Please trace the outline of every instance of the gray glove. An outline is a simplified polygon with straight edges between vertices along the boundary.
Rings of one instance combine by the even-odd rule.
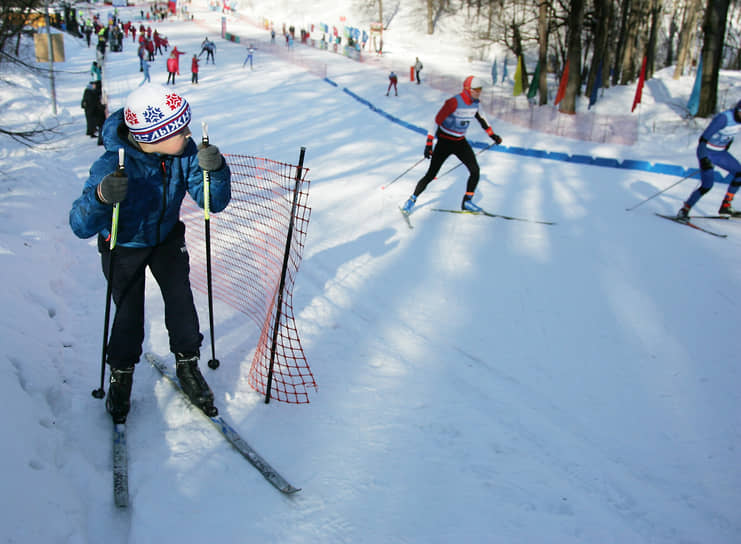
[[[99,200],[105,204],[115,204],[124,200],[126,197],[128,189],[128,178],[125,174],[116,173],[106,175],[102,180],[97,187],[96,194]]]
[[[215,171],[220,169],[223,164],[223,159],[218,148],[213,145],[204,145],[202,142],[198,147],[199,150],[197,154],[199,165],[204,171]]]

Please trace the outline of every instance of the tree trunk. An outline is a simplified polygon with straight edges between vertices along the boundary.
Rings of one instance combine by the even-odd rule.
[[[598,69],[602,65],[603,82],[605,79],[605,73],[606,67],[610,65],[607,61],[607,47],[609,35],[609,28],[613,12],[611,8],[608,4],[608,0],[594,0],[595,15],[594,17],[597,22],[596,26],[594,30],[595,35],[594,50],[587,79],[586,95],[591,96]]]
[[[678,56],[673,79],[679,79],[683,72],[689,58],[691,46],[694,40],[696,27],[698,18],[701,8],[701,0],[689,0],[686,6],[679,36]]]
[[[547,84],[548,68],[548,62],[547,58],[548,48],[548,4],[547,0],[540,0],[539,5],[538,27],[539,47],[539,63],[541,67],[538,84],[539,98],[539,105],[545,105],[548,101],[548,88]]]
[[[584,0],[570,0],[570,7],[568,19],[568,50],[567,54],[569,65],[569,75],[566,86],[566,91],[563,99],[559,104],[559,111],[566,113],[576,113],[576,98],[579,94],[581,81],[581,37],[584,7]]]
[[[674,61],[674,38],[677,33],[678,29],[676,23],[676,15],[673,11],[669,25],[669,35],[667,41],[667,54],[665,62],[665,66],[671,66]]]
[[[427,0],[427,34],[432,35],[434,31],[434,9],[433,0]]]
[[[727,16],[730,0],[707,0],[707,4],[703,26],[702,70],[701,81],[700,100],[697,117],[707,117],[716,113],[717,99],[718,72],[721,66]]]
[[[650,79],[653,75],[655,68],[655,61],[658,31],[661,23],[661,13],[663,9],[662,0],[651,0],[650,10],[651,12],[651,17],[649,35],[646,51],[647,60],[646,79]]]
[[[638,59],[643,57],[641,44],[641,32],[647,13],[647,0],[633,0],[632,7],[628,20],[625,44],[621,61],[621,70],[620,82],[622,86],[631,83],[637,75],[638,67]]]
[[[612,80],[612,84],[616,85],[619,81],[621,70],[621,61],[626,42],[627,27],[628,15],[630,12],[632,2],[629,0],[623,0],[621,7],[621,15],[620,28],[618,33],[618,37],[614,61]]]

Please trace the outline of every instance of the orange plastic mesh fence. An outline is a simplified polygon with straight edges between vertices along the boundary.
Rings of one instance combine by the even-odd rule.
[[[266,394],[277,311],[278,295],[294,198],[294,190],[298,190],[286,270],[278,331],[276,335],[270,398],[289,403],[308,403],[307,387],[317,387],[302,349],[292,307],[292,293],[303,251],[311,210],[308,205],[309,181],[305,178],[309,169],[303,168],[297,184],[298,167],[258,157],[224,154],[232,173],[232,193],[230,205],[222,212],[211,215],[209,220],[213,297],[244,313],[261,331],[248,378],[251,387],[262,394]],[[185,198],[180,216],[185,223],[191,266],[191,282],[195,289],[207,294],[207,280],[204,213],[191,199]]]

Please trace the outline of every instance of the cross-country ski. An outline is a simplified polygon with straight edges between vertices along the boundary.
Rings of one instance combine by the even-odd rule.
[[[247,443],[234,428],[220,415],[211,416],[198,410],[211,421],[227,441],[231,443],[237,451],[259,471],[267,481],[282,493],[289,495],[301,490],[292,485],[284,478]],[[187,398],[173,369],[157,356],[151,353],[145,353],[144,357],[156,369],[179,391]]]
[[[699,231],[704,232],[713,236],[721,238],[726,238],[728,234],[722,234],[700,226],[690,221],[681,220],[674,216],[656,213],[656,215],[663,218],[671,221],[681,225],[684,225]]]
[[[433,208],[432,211],[450,213],[472,215],[480,215],[495,218],[540,224],[549,225],[556,225],[556,223],[554,222],[538,220],[493,213],[483,210],[479,211],[461,210],[449,209]]]
[[[413,229],[413,226],[410,219],[410,213],[405,211],[401,208],[399,208],[401,214],[404,219],[405,222],[409,229]]]
[[[128,478],[128,455],[126,437],[126,424],[113,424],[112,455],[113,492],[114,498],[114,503],[119,507],[127,507],[129,503]]]

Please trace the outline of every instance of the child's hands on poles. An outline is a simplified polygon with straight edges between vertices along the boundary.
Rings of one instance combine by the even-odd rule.
[[[118,172],[106,175],[98,185],[96,191],[96,196],[101,203],[113,205],[124,200],[126,197],[128,189],[128,178],[125,173]]]
[[[217,146],[201,143],[198,147],[199,150],[197,156],[201,168],[206,171],[215,171],[220,169],[223,164],[223,158]]]

